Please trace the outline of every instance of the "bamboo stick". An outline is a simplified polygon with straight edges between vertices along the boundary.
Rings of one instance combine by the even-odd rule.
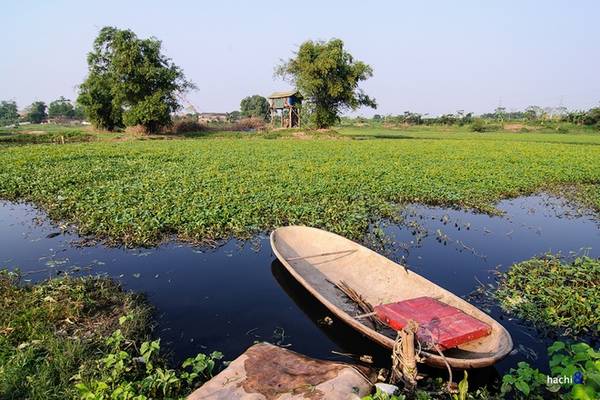
[[[347,253],[352,253],[358,251],[355,249],[347,249],[349,250],[344,250],[332,252],[328,252],[310,255],[287,258],[287,261],[293,261],[310,258],[325,256],[340,254]]]

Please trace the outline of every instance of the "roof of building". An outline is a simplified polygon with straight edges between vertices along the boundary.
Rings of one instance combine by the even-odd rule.
[[[210,117],[223,116],[227,116],[227,113],[213,112],[202,112],[204,113],[199,113],[198,116],[203,117]]]
[[[298,90],[288,90],[290,91],[273,92],[268,98],[270,99],[285,98],[293,96],[300,97],[302,97],[301,96]]]

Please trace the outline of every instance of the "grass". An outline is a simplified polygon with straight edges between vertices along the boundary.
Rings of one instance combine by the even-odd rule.
[[[178,140],[103,142],[49,146],[43,145],[6,147],[0,154],[0,198],[33,202],[47,211],[52,218],[75,223],[82,234],[95,234],[111,242],[132,245],[151,245],[173,234],[184,240],[196,241],[215,240],[232,236],[244,238],[261,231],[285,224],[303,224],[321,227],[356,239],[362,237],[370,221],[382,216],[389,217],[395,214],[394,204],[408,202],[449,205],[493,212],[496,200],[566,185],[585,188],[585,197],[593,208],[600,209],[600,134],[514,134],[498,135],[466,133],[431,132],[426,134],[413,133],[408,140],[338,140],[328,139],[298,140],[294,139],[270,140],[253,136]]]
[[[33,286],[20,285],[19,275],[2,270],[0,277],[0,399],[64,399],[76,397],[77,392],[70,379],[81,370],[90,369],[101,356],[104,341],[118,326],[119,317],[125,314],[131,315],[131,322],[123,331],[128,337],[143,338],[149,319],[149,310],[138,296],[122,291],[119,285],[109,279],[96,277],[76,278],[64,277]]]
[[[29,124],[11,128],[0,128],[0,146],[13,145],[54,143],[54,144],[86,142],[101,140],[110,140],[123,136],[117,133],[103,132],[94,131],[90,126],[72,125],[48,124]]]
[[[534,142],[600,145],[600,133],[596,128],[573,125],[568,129],[568,133],[560,133],[556,128],[543,128],[537,127],[526,133],[503,130],[482,133],[472,132],[469,125],[463,126],[418,126],[396,127],[359,127],[351,126],[338,128],[337,131],[343,136],[366,139],[422,139],[496,141],[519,142]]]
[[[117,282],[105,277],[62,277],[31,285],[23,285],[17,273],[0,270],[0,398],[4,400],[28,399],[32,400],[95,399],[144,399],[159,398],[182,399],[212,375],[221,353],[199,354],[184,361],[180,368],[172,369],[168,367],[167,359],[160,353],[160,340],[144,341],[148,336],[150,323],[150,309],[140,296],[124,292]]]
[[[556,256],[549,255],[541,258],[536,258],[513,265],[507,273],[502,275],[496,295],[503,309],[531,322],[538,327],[557,329],[571,335],[589,335],[593,337],[600,337],[600,267],[600,260],[586,257],[577,258],[571,262],[567,262]]]

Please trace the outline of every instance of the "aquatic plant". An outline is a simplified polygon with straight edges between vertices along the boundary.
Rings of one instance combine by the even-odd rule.
[[[301,224],[316,226],[356,239],[363,236],[372,220],[397,215],[396,203],[411,202],[450,205],[494,212],[493,202],[503,198],[533,193],[547,187],[581,183],[595,185],[600,181],[600,145],[569,144],[582,137],[590,141],[589,135],[567,135],[545,134],[554,143],[523,141],[523,134],[513,141],[502,136],[478,138],[476,133],[456,141],[456,134],[438,134],[435,140],[416,138],[412,140],[318,140],[208,139],[72,144],[57,146],[43,145],[5,148],[0,153],[0,198],[32,202],[44,208],[52,218],[75,223],[82,234],[94,234],[114,242],[129,245],[151,245],[173,234],[190,241],[216,240],[235,236],[241,238],[282,225]]]
[[[510,394],[517,399],[571,399],[590,400],[597,399],[600,394],[600,349],[595,350],[586,343],[568,344],[561,342],[555,342],[548,350],[549,358],[550,374],[545,374],[533,368],[527,362],[519,362],[517,369],[511,369],[509,373],[504,376],[501,391],[504,396]]]
[[[590,335],[598,337],[600,333],[600,268],[600,260],[585,257],[579,257],[569,262],[562,259],[558,256],[546,255],[546,256],[525,261],[513,265],[506,273],[501,275],[498,288],[495,294],[504,310],[515,314],[541,328],[561,329],[566,335]]]

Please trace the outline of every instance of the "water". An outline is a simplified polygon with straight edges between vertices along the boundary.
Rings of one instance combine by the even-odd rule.
[[[295,282],[272,255],[267,236],[260,236],[248,242],[230,241],[215,250],[173,242],[149,249],[110,248],[100,244],[87,247],[74,245],[80,238],[71,233],[62,233],[58,226],[48,222],[43,213],[28,205],[0,202],[0,266],[21,269],[28,280],[37,281],[68,271],[75,274],[106,274],[120,280],[127,289],[146,293],[156,309],[157,323],[156,333],[177,362],[199,352],[222,351],[228,360],[235,358],[256,341],[270,341],[317,358],[348,361],[347,356],[331,353],[373,354],[378,363],[385,363],[389,355],[336,320],[329,326],[322,319],[330,314]],[[406,263],[411,269],[460,296],[466,297],[480,285],[494,282],[494,270],[506,270],[511,264],[548,252],[574,253],[600,257],[600,231],[598,221],[557,199],[540,195],[504,201],[497,206],[505,215],[492,216],[450,209],[412,205],[403,210],[404,224],[398,225],[383,222],[378,226],[386,234],[383,242],[366,241],[393,259]],[[535,331],[519,321],[504,316],[498,308],[474,300],[476,305],[484,307],[509,330],[515,342],[516,351],[495,366],[471,374],[471,382],[483,382],[495,378],[523,359],[539,367],[547,365],[545,350],[551,339],[540,339]]]

